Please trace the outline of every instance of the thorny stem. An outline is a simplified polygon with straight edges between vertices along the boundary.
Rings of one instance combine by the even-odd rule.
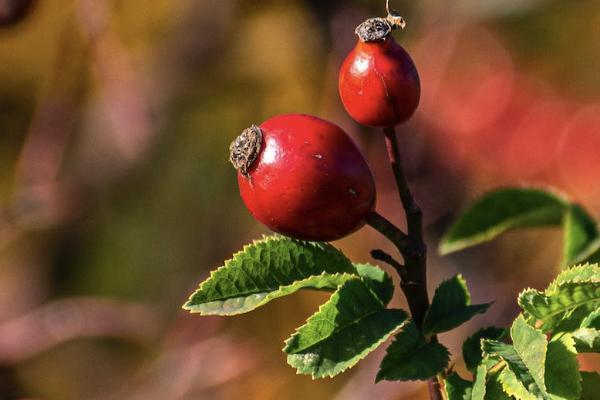
[[[423,239],[422,216],[422,211],[416,203],[403,170],[396,134],[394,127],[384,128],[385,140],[389,162],[393,171],[399,194],[407,222],[407,235],[389,221],[380,215],[374,212],[367,217],[367,223],[382,234],[392,242],[403,256],[405,268],[399,270],[401,281],[400,286],[407,300],[412,318],[417,327],[422,330],[425,315],[429,307],[429,300],[427,291],[426,272],[426,246]],[[436,377],[432,377],[428,381],[430,400],[443,400],[440,383]],[[430,340],[438,341],[434,335]]]

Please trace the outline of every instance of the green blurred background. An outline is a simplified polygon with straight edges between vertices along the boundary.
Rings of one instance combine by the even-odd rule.
[[[423,383],[373,383],[381,351],[375,352],[347,373],[331,380],[312,381],[287,366],[281,349],[284,339],[324,301],[324,294],[302,293],[272,303],[248,315],[229,319],[189,316],[179,308],[196,285],[242,245],[268,232],[250,217],[238,195],[235,172],[227,162],[229,142],[244,128],[280,113],[300,112],[319,115],[343,126],[363,150],[378,180],[378,211],[403,225],[380,133],[357,126],[345,113],[337,95],[337,69],[355,43],[354,27],[365,18],[384,14],[384,0],[261,0],[38,0],[20,22],[0,29],[0,399],[416,399],[427,398]],[[507,324],[518,313],[514,297],[524,286],[544,287],[557,270],[561,235],[552,229],[513,233],[493,243],[443,259],[435,255],[436,244],[458,210],[476,195],[499,185],[529,183],[560,188],[600,217],[600,4],[597,0],[395,1],[391,3],[407,18],[408,28],[395,37],[413,56],[422,78],[422,101],[414,119],[398,129],[403,154],[418,200],[424,207],[430,251],[430,287],[459,270],[467,277],[475,302],[496,301],[491,311],[441,339],[450,346],[456,369],[465,371],[460,356],[460,340],[483,324]],[[373,230],[366,228],[335,244],[358,261],[370,261],[369,250],[376,247],[392,250]],[[599,370],[598,357],[580,358],[582,369]],[[393,301],[400,306],[405,302],[398,294]],[[16,1],[0,0],[0,7]]]

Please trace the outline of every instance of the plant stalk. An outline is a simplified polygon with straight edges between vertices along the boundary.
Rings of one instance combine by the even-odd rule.
[[[395,130],[391,127],[384,129],[385,140],[389,162],[393,171],[400,198],[404,211],[408,229],[406,234],[379,214],[371,213],[367,219],[367,223],[382,234],[392,242],[403,256],[405,267],[400,275],[401,281],[400,286],[407,300],[412,319],[418,328],[422,330],[425,316],[430,304],[427,290],[426,269],[426,246],[423,238],[422,211],[416,202],[410,188],[403,169]],[[428,380],[428,387],[431,400],[443,400],[441,388],[437,377],[433,377]],[[435,335],[430,341],[437,341]]]

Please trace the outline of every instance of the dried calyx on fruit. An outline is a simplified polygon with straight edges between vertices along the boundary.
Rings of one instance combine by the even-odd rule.
[[[388,14],[386,18],[378,17],[370,18],[357,26],[355,32],[360,39],[364,42],[382,41],[395,29],[399,28],[404,29],[406,25],[406,23],[402,16],[395,10],[390,8],[389,4],[389,0],[386,1],[386,10]]]
[[[239,172],[246,177],[248,177],[248,169],[256,159],[258,156],[262,142],[262,133],[259,127],[253,125],[245,130],[230,144],[230,161]]]
[[[369,18],[358,26],[355,31],[359,38],[358,43],[342,64],[339,76],[339,93],[346,110],[354,120],[363,125],[375,127],[391,127],[404,122],[412,116],[419,102],[420,94],[420,84],[417,70],[410,56],[394,39],[391,34],[394,28],[405,28],[405,20],[394,10],[390,9],[388,0],[387,6],[388,16],[384,18]]]
[[[375,203],[375,183],[367,163],[349,136],[338,126],[314,116],[299,114],[275,116],[258,126],[252,126],[244,131],[230,145],[230,160],[237,170],[240,193],[247,207],[256,219],[274,231],[298,239],[320,241],[331,241],[350,234],[364,225],[366,215],[373,210]]]

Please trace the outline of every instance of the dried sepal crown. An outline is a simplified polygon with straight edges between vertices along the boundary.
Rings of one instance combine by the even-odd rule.
[[[261,129],[257,125],[253,125],[248,128],[244,129],[240,135],[232,142],[229,148],[230,152],[230,161],[233,165],[243,176],[248,177],[248,171],[254,162],[258,157],[262,143],[263,137]]]

